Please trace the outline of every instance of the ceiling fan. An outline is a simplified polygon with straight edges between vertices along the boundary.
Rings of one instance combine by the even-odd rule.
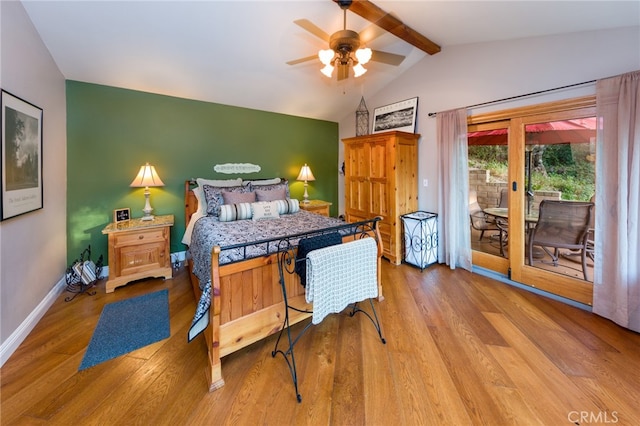
[[[290,61],[286,64],[293,65],[319,58],[324,66],[321,71],[326,77],[331,77],[334,69],[337,68],[337,79],[342,80],[349,77],[349,68],[353,68],[354,76],[359,77],[368,71],[363,66],[370,60],[397,66],[404,60],[405,56],[370,49],[362,46],[381,35],[384,29],[405,41],[419,48],[429,54],[434,54],[440,51],[440,46],[415,31],[404,24],[398,18],[394,17],[367,0],[346,1],[342,0],[333,0],[343,11],[344,18],[343,29],[330,35],[308,20],[302,19],[293,22],[329,44],[330,49],[320,50],[318,54]],[[367,28],[360,33],[346,29],[346,10],[350,10],[355,13],[375,24]]]

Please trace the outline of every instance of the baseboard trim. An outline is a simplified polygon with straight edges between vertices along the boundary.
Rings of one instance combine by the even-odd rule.
[[[65,291],[66,287],[66,277],[63,275],[47,295],[20,325],[0,346],[0,367],[2,367],[37,324],[50,308],[61,293]],[[180,265],[186,259],[186,251],[171,253],[172,265]],[[109,269],[106,265],[102,271],[100,278],[104,278],[108,277]]]
[[[66,280],[64,275],[54,286],[47,295],[11,335],[0,346],[0,367],[6,362],[28,335],[35,327],[39,321],[53,304],[58,297],[66,289]]]

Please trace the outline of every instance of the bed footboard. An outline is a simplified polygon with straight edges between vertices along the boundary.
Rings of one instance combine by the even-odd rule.
[[[219,248],[212,253],[212,295],[209,326],[204,331],[207,344],[209,365],[207,374],[210,392],[224,385],[221,368],[221,358],[277,332],[281,329],[285,311],[285,307],[278,281],[277,254],[218,267]],[[302,308],[308,307],[304,297],[304,290],[297,276],[290,276],[286,284],[289,292],[292,296],[293,303]],[[309,315],[296,315],[290,322],[296,323],[305,319]]]
[[[227,355],[280,331],[283,327],[286,309],[279,280],[278,261],[278,253],[224,265],[219,265],[220,247],[215,247],[211,254],[211,303],[209,311],[209,324],[204,331],[208,354],[207,376],[209,384],[209,392],[224,386],[222,371],[222,358]],[[312,306],[305,301],[305,290],[297,274],[286,274],[285,283],[289,305],[304,310],[311,310]],[[380,266],[382,251],[382,245],[378,230],[375,224],[376,220],[371,220],[373,226],[366,232],[342,237],[344,241],[351,241],[367,234],[376,238],[378,249],[377,263],[378,293],[378,300],[383,301]],[[311,313],[289,312],[289,324],[292,325],[311,317]],[[190,271],[190,276],[196,297],[199,298],[201,292],[197,278]]]

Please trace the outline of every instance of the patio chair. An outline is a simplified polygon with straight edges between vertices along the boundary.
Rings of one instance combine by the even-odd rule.
[[[502,188],[500,192],[500,196],[499,203],[498,207],[503,208],[507,208],[508,206],[508,193],[509,193],[507,188]]]
[[[472,190],[469,193],[469,211],[472,227],[480,232],[480,236],[478,242],[482,240],[485,231],[491,231],[489,230],[500,231],[492,217],[484,213],[483,209],[478,204],[476,191]]]
[[[589,259],[593,262],[595,259],[594,252],[595,254],[595,213],[595,193],[590,199],[590,201],[594,206],[592,210],[588,230],[587,235],[586,254]],[[564,256],[572,256],[581,255],[580,251],[574,251]]]
[[[508,244],[508,219],[496,217],[496,224],[499,229],[499,236],[498,234],[499,241],[500,255],[505,258],[505,248]]]
[[[551,257],[553,266],[558,266],[558,261],[560,254],[560,249],[565,249],[578,251],[581,258],[581,262],[584,279],[588,280],[586,263],[588,234],[593,207],[593,203],[587,202],[564,201],[556,200],[543,200],[539,207],[539,218],[529,237],[528,253],[529,265],[533,265],[533,246],[539,246]]]

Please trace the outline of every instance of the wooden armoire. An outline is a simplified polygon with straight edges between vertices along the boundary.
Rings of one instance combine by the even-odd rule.
[[[400,216],[417,210],[418,186],[418,146],[419,134],[396,131],[380,133],[343,139],[345,166],[345,208],[346,220],[350,222],[363,220],[378,216],[383,219],[379,222],[383,243],[384,257],[394,264],[401,263],[404,243]]]

